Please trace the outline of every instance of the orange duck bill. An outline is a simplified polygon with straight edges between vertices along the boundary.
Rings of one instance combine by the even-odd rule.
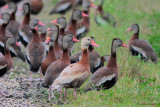
[[[44,26],[46,25],[40,21],[39,20],[38,24]]]
[[[7,5],[3,7],[1,8],[3,9],[8,9],[8,5]]]
[[[57,23],[57,18],[56,20],[50,21],[50,23]]]
[[[80,42],[80,40],[79,40],[74,37],[73,36],[73,41],[78,42]]]
[[[0,20],[1,18],[1,13],[0,15]]]
[[[45,31],[51,31],[51,28],[49,28]]]
[[[89,16],[85,13],[83,12],[82,12],[82,16],[87,17]]]
[[[17,42],[14,44],[17,45],[19,47],[21,47],[21,45]]]
[[[127,47],[129,46],[123,43],[122,44],[123,47]]]
[[[97,6],[92,3],[91,2],[90,7],[95,8],[97,8]]]
[[[50,41],[50,37],[47,37],[46,41],[45,42],[47,45]]]
[[[92,40],[91,45],[98,47],[101,47],[93,41]]]
[[[131,27],[126,30],[127,31],[131,31],[132,30]]]

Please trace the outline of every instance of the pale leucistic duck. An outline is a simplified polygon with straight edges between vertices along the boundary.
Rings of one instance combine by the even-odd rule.
[[[51,15],[52,14],[57,14],[55,13],[64,14],[73,7],[75,7],[76,3],[76,0],[61,0],[57,3],[56,4],[49,14]]]
[[[16,40],[13,38],[7,38],[5,44],[4,48],[5,54],[5,56],[1,58],[0,59],[0,77],[1,77],[9,71],[13,66],[13,61],[10,53],[9,46],[10,46],[16,43]],[[7,96],[2,92],[0,90],[0,94],[5,95],[3,96]]]
[[[116,28],[116,23],[117,23],[115,18],[108,12],[104,12],[103,7],[103,5],[104,1],[102,0],[100,0],[100,4],[98,5],[96,10],[95,13],[95,20],[98,25],[103,25],[107,22],[115,28]],[[100,14],[100,17],[98,17],[98,14]]]
[[[87,17],[83,17],[81,22],[79,24],[77,31],[77,38],[80,38],[88,33],[90,28],[90,16],[89,18],[90,12],[90,7],[97,8],[94,4],[89,1],[91,0],[83,0],[82,9],[83,7],[83,13],[87,14],[89,16]]]
[[[30,13],[31,9],[30,8],[30,4],[28,3],[24,3],[23,6],[22,10],[24,14],[24,18],[21,25],[20,24],[19,34],[19,38],[23,45],[26,47],[28,44],[32,39],[32,35],[33,35],[31,31],[30,33],[29,21],[30,23]]]
[[[60,59],[62,56],[63,52],[61,48],[60,47],[59,42],[58,44],[59,32],[59,26],[57,25],[53,25],[46,31],[50,31],[54,33],[55,33],[55,38],[56,36],[55,42],[54,46],[55,44],[54,49],[54,51],[57,59]]]
[[[74,98],[76,98],[76,89],[77,89],[86,81],[89,76],[90,72],[90,67],[89,60],[88,47],[89,45],[98,46],[93,40],[92,42],[92,38],[88,37],[84,37],[86,38],[83,38],[81,42],[82,56],[81,60],[77,63],[71,64],[66,67],[61,73],[57,79],[53,82],[52,87],[53,91],[59,91],[63,88],[65,88],[65,95],[66,97],[66,92],[67,88],[74,88]]]
[[[132,24],[130,28],[126,30],[129,31],[133,31],[134,33],[130,40],[129,41],[129,49],[132,55],[134,56],[138,56],[139,54],[141,55],[141,59],[150,60],[153,62],[157,62],[157,57],[152,47],[146,40],[140,39],[139,38],[139,28],[138,24]]]
[[[29,42],[28,46],[27,44],[26,53],[26,57],[27,61],[30,65],[30,71],[33,71],[30,73],[32,74],[32,72],[37,72],[39,69],[41,65],[41,64],[46,57],[46,51],[45,47],[41,41],[39,37],[39,35],[37,31],[36,32],[35,28],[38,24],[43,25],[45,25],[37,19],[33,18],[33,20],[32,18],[29,24],[31,30],[33,34],[33,36],[31,42]],[[31,74],[31,78],[33,81],[32,76]]]
[[[75,39],[73,35],[69,34],[65,34],[63,38],[63,54],[60,60],[57,61],[52,63],[53,64],[50,64],[46,71],[45,78],[44,76],[43,86],[45,87],[49,87],[49,100],[50,98],[51,85],[56,78],[57,78],[64,68],[70,64],[69,55],[68,46],[68,42],[69,44],[72,40],[72,43]]]
[[[59,17],[61,18],[57,18],[56,20],[50,22],[53,23],[58,23],[60,26],[60,32],[58,40],[60,47],[63,48],[62,45],[63,41],[63,37],[65,33],[65,29],[67,24],[66,18],[64,17]]]
[[[78,20],[82,19],[82,17],[88,17],[88,15],[84,13],[80,10],[78,9],[74,9],[72,13],[72,15],[70,19],[70,21],[67,26],[65,30],[65,32],[73,34],[75,38],[77,38],[77,34],[78,24]]]
[[[14,37],[10,32],[6,30],[6,28],[10,20],[10,15],[7,13],[3,13],[1,14],[0,15],[0,21],[2,24],[0,27],[0,53],[1,51],[4,55],[5,51],[4,53],[4,45],[5,41],[7,38],[8,37]],[[22,51],[21,50],[20,46],[16,41],[16,44],[14,44],[11,46],[9,48],[11,52],[11,56],[13,57],[17,57],[24,61],[25,61],[25,57]]]
[[[8,24],[6,29],[14,36],[14,39],[15,37],[17,41],[18,39],[18,28],[20,27],[20,23],[16,20],[15,14],[17,10],[17,6],[16,3],[12,2],[8,2],[7,5],[2,8],[3,9],[9,9],[11,13],[10,16],[10,20],[9,24]]]
[[[94,73],[98,68],[99,70],[99,68],[104,66],[104,62],[106,61],[106,56],[102,56],[102,58],[99,53],[95,50],[94,51],[94,47],[95,46],[91,45],[88,47],[89,57],[90,65],[90,69],[91,73]],[[77,53],[76,54],[71,56],[70,59],[71,63],[75,63],[79,61],[80,61],[80,60],[82,56],[82,52],[81,51]],[[95,38],[93,37],[91,37],[94,42],[95,42]]]
[[[45,42],[48,44],[49,42],[49,49],[48,54],[44,61],[42,62],[41,67],[41,71],[44,76],[48,67],[51,63],[56,61],[57,59],[55,55],[54,48],[55,41],[56,39],[56,35],[53,33],[52,32],[49,36],[49,38],[48,36]]]
[[[108,89],[114,86],[116,83],[118,79],[118,74],[119,72],[117,66],[117,61],[116,52],[117,48],[121,46],[128,47],[128,46],[123,43],[122,40],[118,39],[119,38],[114,38],[112,42],[111,51],[111,56],[108,63],[105,67],[99,68],[92,76],[88,84],[86,85],[85,90],[86,91],[92,90],[91,89],[92,85],[97,88],[103,87],[101,88],[105,89]]]
[[[31,14],[35,14],[36,15],[40,13],[43,8],[43,1],[41,0],[30,0],[31,8]]]

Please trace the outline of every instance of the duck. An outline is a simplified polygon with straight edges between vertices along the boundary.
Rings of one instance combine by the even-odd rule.
[[[92,89],[92,85],[97,88],[98,91],[101,86],[103,90],[108,89],[114,86],[116,83],[118,79],[118,73],[119,73],[117,65],[117,61],[116,52],[117,48],[122,46],[125,47],[129,47],[123,43],[122,40],[121,40],[118,38],[114,38],[112,41],[111,51],[111,55],[108,63],[106,66],[100,68],[94,73],[93,74],[90,79],[86,86],[84,92],[85,90],[85,92],[90,90]]]
[[[71,16],[70,21],[67,26],[65,30],[65,32],[73,34],[76,39],[77,37],[77,32],[76,34],[78,27],[78,20],[82,19],[82,17],[88,17],[88,15],[84,13],[80,10],[78,9],[74,9]]]
[[[5,56],[1,57],[0,60],[0,77],[1,77],[6,74],[10,69],[11,71],[11,69],[13,66],[13,62],[9,48],[9,46],[15,44],[16,42],[15,38],[8,37],[5,42],[4,50],[5,52]],[[7,96],[2,92],[0,90],[0,94],[4,96]]]
[[[24,3],[23,6],[22,10],[24,14],[24,17],[22,22],[20,26],[18,34],[19,34],[19,39],[24,46],[25,48],[28,44],[32,39],[32,35],[33,35],[31,31],[30,33],[29,21],[30,23],[30,10],[31,12],[30,4],[28,3]]]
[[[42,61],[41,67],[41,71],[44,76],[48,67],[51,63],[56,61],[57,59],[55,55],[54,48],[55,41],[56,39],[56,35],[53,33],[51,33],[47,38],[45,42],[45,43],[49,43],[49,50],[47,56],[43,62]]]
[[[15,14],[17,10],[17,6],[16,3],[12,2],[8,2],[7,5],[2,8],[3,9],[9,9],[11,13],[10,16],[10,21],[6,28],[14,37],[14,39],[15,37],[17,41],[18,39],[18,29],[16,29],[20,27],[20,23],[16,20]]]
[[[89,1],[91,0],[83,0],[82,9],[83,7],[83,14],[84,12],[87,16],[88,14],[88,17],[83,17],[81,22],[80,23],[78,27],[77,31],[76,35],[77,33],[77,38],[80,38],[88,33],[90,28],[90,19],[89,15],[90,11],[89,13],[90,10],[89,9],[90,7],[97,8],[94,4]]]
[[[49,14],[52,15],[52,14],[56,14],[59,13],[57,14],[62,14],[62,15],[66,13],[67,11],[76,6],[76,0],[60,0],[60,1],[56,3],[56,4]]]
[[[100,0],[100,3],[97,7],[96,12],[95,10],[95,14],[94,17],[95,15],[95,20],[96,24],[101,25],[105,25],[107,21],[111,26],[113,26],[115,29],[116,27],[116,22],[117,24],[115,17],[113,17],[109,12],[105,13],[107,12],[104,12],[103,6],[104,0]],[[98,17],[98,13],[100,16],[101,17]]]
[[[2,22],[1,26],[0,27],[0,52],[4,55],[5,54],[4,49],[4,45],[5,41],[7,38],[8,37],[13,37],[14,39],[14,36],[7,30],[6,29],[7,26],[10,20],[10,16],[9,13],[3,12],[5,13],[1,13],[0,16],[0,22]],[[22,46],[17,42],[15,43],[17,44],[14,44],[11,46],[9,48],[11,52],[11,56],[14,57],[19,58],[23,61],[25,62],[25,57],[20,47]]]
[[[59,17],[61,18],[57,18],[57,19],[50,22],[51,23],[56,23],[60,25],[60,32],[58,40],[58,42],[61,48],[63,48],[62,44],[63,42],[63,36],[65,33],[65,29],[67,25],[67,21],[65,17]]]
[[[38,14],[42,11],[43,7],[43,1],[41,0],[30,0],[31,8],[31,14],[37,15]]]
[[[88,49],[89,55],[90,69],[90,70],[92,74],[98,69],[99,69],[99,68],[104,66],[104,63],[105,61],[108,62],[108,56],[104,55],[105,56],[99,56],[101,55],[97,52],[99,51],[94,50],[94,46],[90,45],[89,45]],[[80,61],[80,60],[82,56],[82,52],[80,52],[82,51],[78,52],[75,54],[71,56],[70,55],[70,59],[71,63],[75,63],[79,61]],[[95,42],[95,39],[92,35],[91,37],[94,42]]]
[[[55,33],[56,38],[55,41],[55,45],[54,43],[55,47],[54,45],[54,51],[57,59],[60,59],[62,56],[63,52],[61,48],[60,47],[59,42],[58,44],[59,32],[59,26],[55,24],[53,25],[48,29],[47,30],[47,31],[51,31],[51,32]]]
[[[65,88],[65,95],[64,95],[66,98],[66,94],[67,88],[74,88],[74,100],[76,97],[76,89],[77,89],[88,79],[90,72],[89,55],[88,50],[88,46],[91,45],[99,47],[100,46],[96,44],[92,39],[93,38],[87,37],[83,37],[81,43],[82,57],[80,61],[76,63],[68,65],[61,73],[57,79],[53,82],[52,87],[53,91],[59,91],[63,89],[61,88]]]
[[[26,57],[27,61],[30,66],[31,76],[31,81],[33,80],[32,76],[32,72],[38,72],[39,68],[40,68],[41,64],[44,60],[46,57],[46,52],[45,47],[41,41],[39,37],[39,35],[37,31],[35,29],[36,26],[39,25],[45,25],[42,22],[35,18],[31,19],[31,20],[29,24],[31,30],[33,34],[32,40],[29,43],[26,48]]]
[[[73,42],[75,39],[73,35],[71,34],[65,34],[63,37],[63,54],[61,58],[61,59],[58,60],[50,64],[46,71],[44,79],[42,86],[45,87],[49,87],[49,100],[50,98],[51,85],[56,78],[57,78],[64,68],[70,64],[69,56],[68,47],[68,43]],[[54,94],[52,93],[52,97],[55,97],[53,96]]]
[[[46,40],[47,31],[47,27],[42,25],[38,25],[34,28],[38,31],[41,32],[40,36],[39,36],[42,42],[45,42]]]
[[[146,40],[140,39],[139,38],[139,30],[140,32],[139,25],[137,24],[132,24],[131,27],[126,30],[127,31],[133,31],[134,33],[132,37],[130,39],[128,45],[129,43],[129,49],[132,55],[134,56],[138,56],[140,53],[141,59],[147,60],[151,60],[151,61],[156,63],[157,61],[157,57],[152,47]]]

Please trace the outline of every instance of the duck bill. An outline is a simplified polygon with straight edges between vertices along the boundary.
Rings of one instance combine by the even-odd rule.
[[[128,49],[128,45],[127,45],[123,43],[122,44],[123,47],[127,47]]]
[[[51,31],[51,28],[49,28],[45,31]]]
[[[17,42],[14,44],[19,47],[21,47],[21,45]]]
[[[1,13],[0,15],[0,20],[1,18]]]
[[[127,31],[131,31],[132,30],[131,27],[126,30]]]
[[[57,23],[57,19],[50,22],[51,23]]]
[[[8,5],[7,5],[3,7],[1,8],[3,9],[8,9]]]
[[[39,20],[38,24],[44,26],[46,25],[40,21]]]
[[[19,8],[20,11],[24,10],[22,9],[24,8]]]
[[[80,42],[80,40],[79,40],[74,37],[73,36],[73,41],[78,42]]]
[[[50,37],[47,37],[46,41],[45,42],[47,45],[50,41]]]
[[[96,6],[92,3],[89,5],[93,8],[97,8],[97,6]]]
[[[93,41],[92,40],[91,45],[98,47],[101,47]]]
[[[35,27],[35,30],[38,31],[38,27]]]
[[[89,16],[85,13],[83,12],[82,12],[82,16],[87,17]]]

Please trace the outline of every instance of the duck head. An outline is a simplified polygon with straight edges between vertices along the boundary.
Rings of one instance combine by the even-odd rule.
[[[138,24],[132,24],[131,27],[126,30],[127,31],[133,31],[135,33],[139,33],[139,28]]]
[[[47,31],[47,27],[42,25],[37,25],[35,28],[36,30],[44,34],[45,33],[47,33],[46,29]]]
[[[2,24],[8,24],[10,20],[10,16],[9,13],[1,13],[0,16],[1,21],[2,19]]]
[[[1,8],[4,9],[9,9],[11,13],[15,13],[17,9],[17,7],[16,3],[12,2],[8,2],[8,4]]]
[[[31,29],[35,29],[36,26],[40,25],[44,26],[46,24],[44,24],[40,21],[38,20],[40,19],[32,18],[30,21],[29,25]]]
[[[71,19],[76,21],[82,19],[82,15],[84,17],[88,17],[88,15],[84,13],[80,10],[78,9],[74,9],[72,13],[72,18]]]
[[[57,18],[56,20],[49,22],[52,23],[57,23],[62,27],[60,28],[65,28],[67,24],[66,18],[64,17],[59,17],[61,18]]]
[[[82,49],[87,49],[90,45],[98,47],[100,46],[96,44],[91,37],[84,37],[82,40],[81,45]]]

